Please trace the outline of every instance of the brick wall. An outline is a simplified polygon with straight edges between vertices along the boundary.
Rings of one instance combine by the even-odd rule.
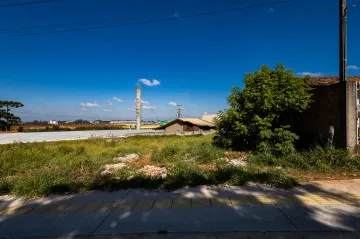
[[[183,127],[182,122],[178,122],[176,123],[175,123],[166,127],[165,130],[166,133],[176,133],[178,128],[179,130],[179,132],[183,132]]]
[[[340,83],[328,86],[318,87],[312,90],[313,96],[313,101],[309,109],[302,113],[301,115],[293,116],[293,130],[300,136],[299,145],[306,147],[318,144],[322,145],[326,144],[329,136],[329,127],[333,126],[335,131],[334,140],[335,146],[340,147],[344,144],[342,134],[343,134],[341,118],[341,106],[345,98],[342,94]]]

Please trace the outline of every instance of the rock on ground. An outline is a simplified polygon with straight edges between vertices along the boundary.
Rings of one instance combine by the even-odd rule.
[[[103,166],[104,168],[104,169],[101,173],[102,176],[107,175],[113,173],[118,170],[122,169],[122,168],[126,167],[126,164],[124,163],[119,163],[117,164],[108,164]]]
[[[133,154],[129,154],[123,157],[118,157],[114,158],[114,161],[122,162],[123,163],[127,162],[131,162],[139,159],[139,155],[134,153]]]
[[[164,167],[160,167],[149,165],[147,165],[143,167],[140,171],[141,172],[147,176],[151,178],[155,178],[155,179],[159,178],[164,179],[167,177],[168,172],[166,168]]]
[[[234,159],[236,160],[230,160],[229,163],[230,165],[244,167],[248,164],[243,160],[238,160]]]

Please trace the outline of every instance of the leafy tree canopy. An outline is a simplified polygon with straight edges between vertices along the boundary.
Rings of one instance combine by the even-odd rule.
[[[309,107],[311,100],[309,81],[309,77],[303,78],[297,77],[291,69],[287,69],[279,63],[276,68],[270,68],[265,65],[259,70],[246,74],[244,81],[245,86],[242,90],[237,87],[232,88],[231,93],[228,97],[229,108],[223,111],[221,111],[216,123],[219,134],[214,139],[216,144],[220,146],[241,150],[253,150],[268,151],[278,154],[285,154],[291,152],[295,149],[294,142],[299,138],[295,133],[291,132],[291,121],[294,114],[302,112]]]
[[[3,130],[10,131],[11,127],[12,126],[21,123],[21,119],[13,114],[11,111],[11,108],[17,108],[25,106],[22,103],[13,101],[9,101],[1,100],[0,103],[0,130]]]

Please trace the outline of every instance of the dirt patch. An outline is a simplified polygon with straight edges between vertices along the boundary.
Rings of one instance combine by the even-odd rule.
[[[216,165],[212,164],[205,164],[201,165],[198,165],[199,168],[203,170],[216,171],[217,169]]]
[[[245,152],[229,152],[229,151],[224,153],[224,157],[229,160],[234,160],[232,159],[241,160],[246,160],[248,154],[249,156],[249,153]]]
[[[291,169],[286,169],[285,171],[287,175],[294,177],[299,179],[300,182],[306,182],[324,180],[340,180],[344,179],[345,180],[352,179],[356,179],[360,178],[360,174],[356,173],[346,172],[347,173],[341,172],[332,172],[324,173],[316,172],[302,171]]]
[[[145,165],[150,165],[151,154],[150,153],[146,155],[146,156],[139,160],[133,161],[128,163],[129,166],[142,167],[147,166]]]

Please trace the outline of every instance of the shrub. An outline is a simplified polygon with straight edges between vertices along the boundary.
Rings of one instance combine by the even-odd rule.
[[[24,127],[23,126],[19,126],[17,130],[19,132],[24,132]]]
[[[294,75],[293,70],[288,70],[280,64],[273,70],[264,65],[261,70],[246,74],[244,80],[245,88],[241,90],[234,86],[228,99],[230,108],[221,112],[217,118],[216,126],[218,130],[218,135],[213,141],[220,146],[244,151],[253,150],[258,150],[262,152],[271,152],[277,155],[285,155],[295,151],[294,143],[299,137],[291,131],[292,115],[302,112],[309,107],[311,100],[310,88],[308,82],[308,78],[300,78]]]

